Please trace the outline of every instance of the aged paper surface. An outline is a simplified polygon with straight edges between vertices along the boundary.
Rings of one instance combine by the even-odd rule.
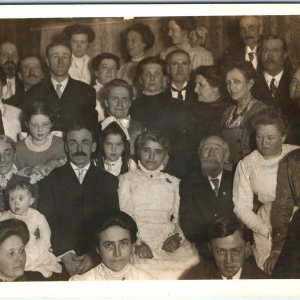
[[[201,281],[189,282],[167,281],[145,282],[96,282],[80,283],[76,282],[48,283],[23,283],[1,284],[1,299],[30,299],[34,298],[39,299],[154,299],[168,298],[173,299],[194,299],[214,297],[221,298],[230,296],[230,299],[243,297],[244,299],[256,297],[277,297],[300,296],[299,284],[298,280],[280,281],[270,280],[266,281],[230,281]],[[164,4],[157,5],[149,4],[145,5],[30,5],[0,6],[0,19],[50,18],[66,18],[85,17],[89,18],[108,17],[115,17],[129,19],[133,17],[192,16],[221,16],[250,15],[277,15],[291,16],[300,15],[300,4],[199,4],[192,4],[188,5],[178,4],[174,5]],[[49,38],[44,36],[45,40]]]

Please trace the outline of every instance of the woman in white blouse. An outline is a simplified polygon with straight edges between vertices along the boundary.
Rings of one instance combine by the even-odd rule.
[[[271,238],[271,229],[270,217],[273,201],[275,200],[277,180],[277,175],[278,165],[281,159],[287,155],[290,151],[295,150],[299,146],[284,144],[286,136],[286,128],[285,123],[280,112],[273,108],[269,108],[256,114],[252,121],[256,134],[256,139],[257,149],[245,157],[238,163],[234,178],[233,197],[234,206],[234,211],[237,216],[248,228],[252,230],[254,239],[253,252],[258,266],[264,270],[264,264],[270,253],[272,243]],[[258,200],[258,210],[254,203]]]

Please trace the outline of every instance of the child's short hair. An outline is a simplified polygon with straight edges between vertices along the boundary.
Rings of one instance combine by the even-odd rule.
[[[100,241],[99,238],[100,233],[113,226],[118,226],[129,231],[130,235],[130,238],[132,243],[136,242],[138,230],[137,225],[133,218],[126,213],[122,211],[117,211],[115,210],[104,213],[99,220],[99,222],[95,231],[95,240],[98,246]]]
[[[103,158],[105,154],[104,149],[104,144],[106,137],[110,134],[119,134],[124,144],[124,150],[121,156],[122,160],[121,174],[127,173],[129,169],[128,168],[128,164],[130,157],[130,143],[128,140],[126,135],[123,130],[118,124],[117,122],[113,122],[110,124],[104,129],[100,132],[98,141],[99,151],[98,161],[99,165],[103,170],[104,168]]]
[[[168,154],[170,150],[170,143],[169,138],[165,136],[165,135],[158,131],[147,131],[139,136],[138,139],[138,153],[140,156],[140,153],[147,141],[152,141],[157,143],[161,145],[164,150],[164,152],[165,150]]]
[[[26,178],[15,181],[9,182],[5,190],[5,199],[8,201],[10,193],[15,191],[18,189],[27,190],[31,195],[33,199],[35,196],[35,192],[32,184],[30,184],[29,179]]]

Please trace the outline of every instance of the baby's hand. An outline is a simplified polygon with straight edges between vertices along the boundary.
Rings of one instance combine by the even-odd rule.
[[[163,244],[162,249],[163,250],[167,252],[173,252],[179,248],[181,244],[182,237],[179,236],[179,233],[177,233],[169,237],[165,240]]]

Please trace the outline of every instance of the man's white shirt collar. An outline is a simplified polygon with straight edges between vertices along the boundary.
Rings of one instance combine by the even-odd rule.
[[[214,177],[208,176],[208,179],[213,190],[215,189],[215,187],[211,180],[212,179],[216,179],[214,178],[219,179],[219,185],[220,187],[222,177],[223,171],[216,177]]]
[[[283,69],[282,71],[277,74],[278,75],[273,76],[271,75],[266,72],[264,72],[264,76],[268,86],[270,89],[270,85],[273,78],[275,78],[275,82],[274,83],[277,88],[278,86],[283,74]]]
[[[240,268],[238,272],[233,276],[232,277],[233,280],[239,280],[241,276],[242,268]],[[229,279],[221,274],[223,280],[227,280]]]
[[[65,89],[69,79],[69,76],[65,79],[63,81],[59,82],[53,77],[51,75],[51,81],[53,85],[55,90],[56,90],[57,84],[61,84],[61,88],[60,89],[62,93],[63,93]]]
[[[253,64],[254,69],[257,69],[258,64],[257,55],[257,46],[254,47],[253,50],[247,45],[245,47],[245,59],[246,61],[250,61],[249,53],[253,53],[254,57],[252,61],[252,66]]]

